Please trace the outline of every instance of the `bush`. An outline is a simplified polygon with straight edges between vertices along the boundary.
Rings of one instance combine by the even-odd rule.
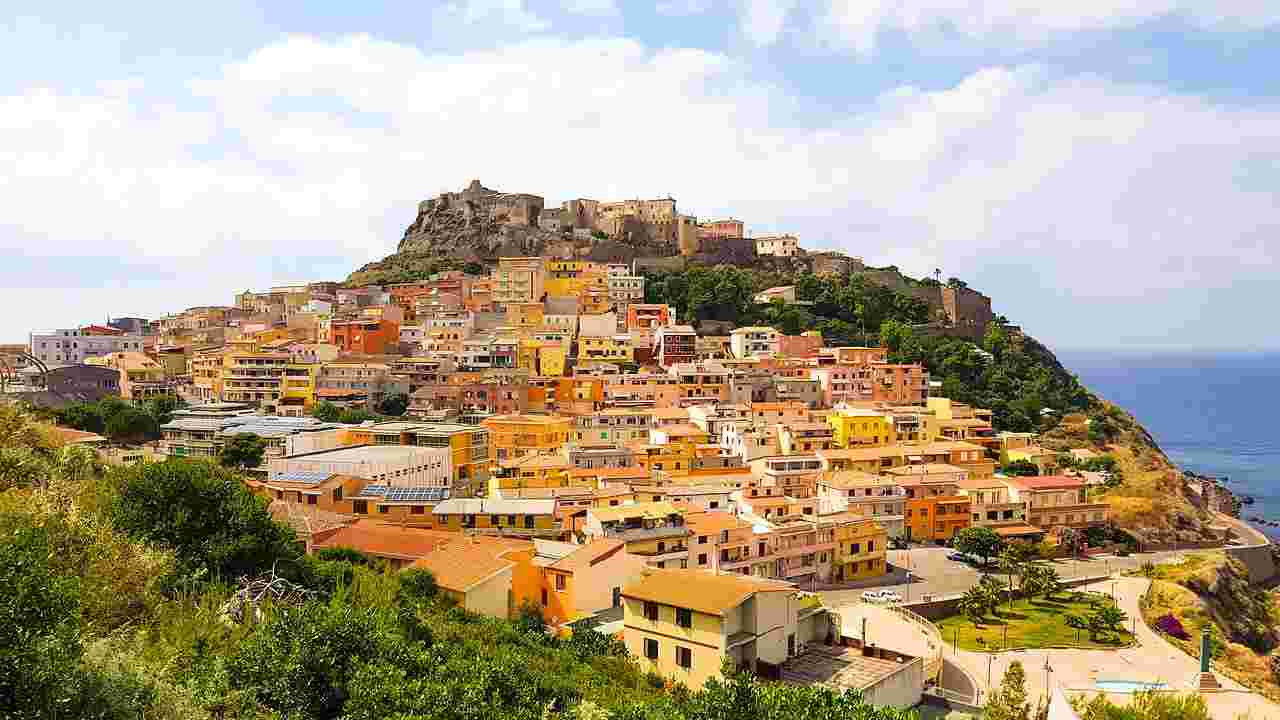
[[[116,468],[111,476],[120,488],[112,513],[116,526],[137,539],[174,551],[182,572],[189,577],[218,577],[229,579],[258,574],[276,567],[278,573],[299,581],[302,570],[298,564],[303,549],[292,530],[275,522],[266,509],[266,501],[250,493],[237,474],[208,461],[171,459],[158,463],[145,463]]]
[[[437,595],[438,587],[433,575],[429,570],[414,568],[403,570],[399,575],[398,601],[402,604],[421,604],[432,599]]]
[[[1181,640],[1190,640],[1190,636],[1186,631],[1179,619],[1170,612],[1158,618],[1155,624],[1156,629],[1166,634]]]

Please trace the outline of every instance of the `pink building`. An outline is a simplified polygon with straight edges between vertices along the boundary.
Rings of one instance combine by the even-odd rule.
[[[823,344],[823,339],[821,335],[816,333],[806,333],[796,336],[778,335],[778,352],[787,359],[816,357]]]

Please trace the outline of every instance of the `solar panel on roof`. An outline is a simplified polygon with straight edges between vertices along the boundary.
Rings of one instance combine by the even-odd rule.
[[[370,497],[375,496],[380,497],[386,494],[388,486],[384,485],[372,484],[370,485],[366,485],[356,497]]]
[[[392,502],[429,502],[441,500],[448,496],[445,488],[425,487],[392,487],[387,489],[385,499]]]
[[[311,484],[318,484],[324,481],[330,477],[330,473],[317,471],[286,471],[275,474],[275,480],[279,481],[292,482]]]

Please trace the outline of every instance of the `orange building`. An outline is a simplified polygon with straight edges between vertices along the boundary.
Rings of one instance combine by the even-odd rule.
[[[377,355],[394,353],[398,351],[400,324],[392,320],[366,319],[334,320],[330,327],[331,343],[339,347],[340,352]]]
[[[945,542],[953,538],[958,531],[970,525],[970,500],[969,496],[953,495],[941,495],[907,499],[904,524],[907,538],[917,542],[937,541]]]

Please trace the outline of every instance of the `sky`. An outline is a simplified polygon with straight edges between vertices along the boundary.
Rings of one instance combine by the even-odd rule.
[[[775,1],[457,0],[451,2],[81,3],[7,1],[0,16],[0,311],[0,342],[22,342],[32,329],[68,327],[118,316],[154,317],[200,304],[231,304],[236,291],[335,278],[393,251],[421,200],[479,179],[490,188],[543,195],[550,206],[571,198],[675,197],[682,213],[743,219],[750,233],[794,232],[806,249],[834,249],[917,276],[959,277],[992,297],[995,310],[1054,348],[1229,350],[1280,349],[1280,324],[1272,310],[1280,265],[1280,4],[1271,0],[1077,0],[1065,2],[950,0]]]

